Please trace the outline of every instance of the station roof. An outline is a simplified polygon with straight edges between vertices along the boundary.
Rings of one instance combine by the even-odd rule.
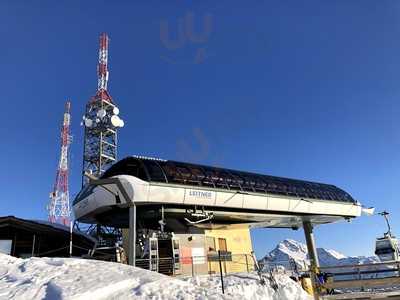
[[[151,182],[186,185],[196,187],[202,187],[223,189],[241,192],[251,192],[264,194],[281,195],[292,197],[338,201],[356,203],[352,196],[343,190],[333,185],[266,175],[215,167],[196,164],[165,160],[136,156],[133,156],[122,159],[105,172],[102,177],[106,178],[118,175],[131,175],[146,181]]]
[[[14,217],[16,216],[2,216],[0,219],[0,230],[8,226],[12,226],[16,227],[35,233],[40,233],[45,235],[52,234],[58,234],[62,235],[69,236],[70,232],[70,227],[60,224],[52,223],[48,221],[42,220],[30,220]],[[73,233],[75,237],[80,237],[88,243],[93,245],[96,243],[96,239],[91,236],[79,231],[74,228]]]

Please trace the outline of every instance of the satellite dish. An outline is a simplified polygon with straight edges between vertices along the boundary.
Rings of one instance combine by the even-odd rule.
[[[90,128],[91,127],[93,126],[93,121],[91,119],[85,118],[84,122],[85,126]]]
[[[99,123],[101,120],[98,118],[95,119],[96,123]]]
[[[97,112],[97,116],[101,119],[105,117],[106,115],[106,111],[103,109],[101,109]]]
[[[114,115],[118,115],[119,113],[119,108],[118,107],[114,107],[113,109],[113,113]]]
[[[111,118],[111,124],[115,127],[119,127],[121,119],[116,115],[113,115]]]

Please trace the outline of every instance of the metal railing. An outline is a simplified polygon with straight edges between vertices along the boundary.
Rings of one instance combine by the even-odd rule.
[[[393,262],[371,263],[367,264],[351,265],[325,266],[319,268],[321,273],[325,273],[332,277],[337,281],[346,280],[355,280],[391,277],[397,276],[398,278],[400,275],[400,262],[392,261]]]
[[[288,259],[290,260],[273,261],[269,261],[263,260],[259,261],[259,264],[260,268],[263,272],[280,271],[285,271],[290,274],[295,273],[304,273],[309,272],[309,266],[304,260],[300,263],[292,259]]]
[[[178,258],[168,257],[154,259],[144,258],[136,258],[136,266],[145,269],[157,271],[164,274],[179,276],[192,276],[208,274],[217,274],[221,273],[226,274],[241,272],[251,272],[255,270],[254,260],[251,254],[233,254],[229,252],[215,252],[205,256],[182,256]]]

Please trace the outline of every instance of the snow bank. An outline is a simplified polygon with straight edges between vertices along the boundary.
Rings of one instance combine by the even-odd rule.
[[[182,280],[141,269],[116,263],[80,259],[76,258],[37,258],[21,259],[2,254],[0,254],[0,299],[45,299],[49,300],[66,299],[76,300],[85,299],[95,300],[102,299],[241,299],[272,299],[276,300],[293,299],[310,299],[299,285],[292,281],[288,277],[282,276],[278,280],[280,287],[276,293],[269,285],[263,286],[259,284],[256,275],[250,274],[239,274],[227,276],[225,281],[226,289],[226,295],[221,295],[219,276],[205,276]]]
[[[301,287],[300,285],[291,280],[288,276],[281,274],[274,276],[279,287],[276,292],[272,287],[267,279],[265,286],[259,283],[259,277],[254,273],[237,273],[225,276],[224,277],[224,282],[225,294],[229,299],[254,300],[265,299],[282,300],[286,299],[295,300],[307,300],[312,299]],[[191,278],[187,278],[186,281],[199,286],[209,289],[221,288],[220,276],[213,275],[215,276],[198,276]]]
[[[115,263],[71,258],[41,258],[19,259],[0,254],[0,299],[69,299],[88,299],[92,300],[104,299],[221,299],[218,291],[209,291],[201,287],[192,285],[186,282],[156,273],[141,269]]]

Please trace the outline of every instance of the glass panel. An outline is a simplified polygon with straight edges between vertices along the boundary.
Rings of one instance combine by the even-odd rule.
[[[131,157],[121,161],[114,165],[104,174],[103,178],[109,177],[121,174],[126,174],[135,176],[145,180],[148,180],[144,170],[141,166],[142,161],[145,165],[153,181],[165,182],[166,175],[168,182],[189,185],[200,185],[215,188],[220,188],[234,190],[242,190],[251,192],[264,193],[314,199],[355,202],[351,196],[344,191],[332,185],[323,184],[258,174],[225,169],[171,161],[154,161],[149,159],[135,158]]]
[[[129,175],[134,176],[143,180],[148,180],[147,174],[146,174],[144,169],[140,160],[133,158],[127,158],[115,164],[106,171],[102,177],[103,178],[108,178],[113,176],[122,175]]]
[[[166,179],[162,170],[159,166],[156,161],[146,160],[148,161],[144,161],[145,166],[147,169],[149,173],[150,179],[151,181],[162,182],[166,182]]]
[[[214,169],[214,182],[216,186],[216,187],[225,189],[229,189],[227,181],[227,176],[228,176],[226,172],[225,172],[221,169]]]
[[[189,166],[189,168],[194,178],[197,178],[195,179],[201,180],[205,178],[205,175],[201,169],[197,167],[193,166]]]
[[[200,186],[205,177],[205,175],[204,173],[199,167],[191,165],[187,165],[187,167],[190,173],[191,173],[191,177],[188,179],[189,181],[190,182]]]
[[[216,251],[215,239],[216,238],[207,236],[206,239],[206,247],[207,251],[211,252],[212,251]]]
[[[231,173],[233,180],[234,178],[234,184],[239,185],[237,186],[241,186],[242,185],[244,181],[243,179],[238,172],[234,171],[230,171],[230,175]]]
[[[179,172],[180,177],[183,179],[184,183],[190,183],[192,180],[192,174],[188,168],[185,165],[181,164],[176,164],[176,170],[178,174]]]
[[[12,240],[0,240],[0,253],[5,253],[3,254],[11,255],[12,244]]]
[[[167,177],[168,181],[168,182],[183,183],[184,180],[183,179],[181,175],[177,170],[175,165],[171,163],[168,162],[163,164],[162,167]]]

